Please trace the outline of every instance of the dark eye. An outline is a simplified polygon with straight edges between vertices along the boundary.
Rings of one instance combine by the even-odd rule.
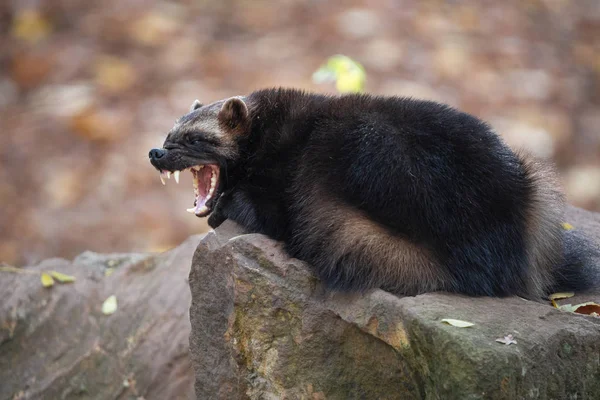
[[[195,145],[200,144],[202,141],[200,139],[194,138],[190,138],[189,141],[190,144]]]

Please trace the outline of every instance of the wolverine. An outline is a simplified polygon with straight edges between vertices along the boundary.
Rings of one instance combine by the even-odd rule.
[[[512,151],[484,121],[441,103],[406,98],[355,94],[335,96],[315,94],[293,89],[278,88],[261,90],[205,105],[196,100],[187,114],[177,120],[161,148],[151,149],[149,159],[163,179],[173,174],[178,182],[180,171],[190,171],[193,176],[195,200],[188,212],[207,219],[213,229],[229,218],[251,232],[261,233],[283,242],[289,254],[310,264],[323,283],[332,290],[363,292],[377,287],[404,296],[433,291],[455,292],[473,296],[501,296],[516,295],[537,300],[553,291],[586,289],[593,283],[587,273],[592,246],[579,234],[562,228],[565,203],[555,172],[549,166],[524,153]]]

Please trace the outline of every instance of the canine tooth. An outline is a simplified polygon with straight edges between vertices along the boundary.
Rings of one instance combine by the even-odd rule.
[[[163,177],[162,172],[159,176],[161,181],[163,185],[166,185],[166,183]]]
[[[175,178],[176,183],[179,183],[179,177],[180,171],[176,171],[172,174],[174,175],[174,180]]]
[[[167,177],[169,180],[171,176],[171,172],[169,171],[167,171]]]
[[[191,213],[195,213],[195,207],[190,208],[186,209],[187,212]]]

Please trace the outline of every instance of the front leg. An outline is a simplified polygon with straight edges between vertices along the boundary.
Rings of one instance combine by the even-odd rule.
[[[250,232],[261,232],[257,223],[258,219],[257,213],[253,204],[249,196],[240,190],[226,192],[222,194],[217,201],[211,214],[208,220],[208,224],[214,229],[221,225],[227,218],[241,225]]]
[[[243,226],[245,230],[251,233],[260,233],[265,234],[275,239],[281,239],[284,231],[287,225],[283,216],[280,205],[276,202],[259,194],[253,196],[251,192],[238,188],[238,189],[224,194],[220,197],[208,222],[211,227],[215,228],[221,224],[225,219],[230,219]]]
[[[227,218],[223,212],[219,209],[215,209],[211,214],[208,219],[208,224],[211,228],[215,229],[221,225]]]
[[[228,218],[227,213],[227,206],[229,201],[229,197],[228,193],[223,193],[218,199],[215,205],[213,210],[208,219],[208,223],[211,228],[215,229],[221,225]]]

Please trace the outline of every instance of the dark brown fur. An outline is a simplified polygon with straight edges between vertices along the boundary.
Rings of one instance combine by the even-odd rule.
[[[283,89],[265,90],[199,107],[195,104],[191,113],[181,118],[168,136],[160,159],[151,157],[154,167],[163,170],[181,169],[200,163],[217,163],[221,169],[218,194],[206,204],[212,212],[208,222],[213,227],[230,218],[252,232],[261,232],[283,241],[291,255],[309,262],[326,285],[337,290],[366,290],[379,287],[402,295],[444,290],[474,295],[541,297],[551,290],[589,287],[591,281],[582,272],[589,261],[589,247],[583,238],[571,236],[561,226],[565,204],[553,169],[525,154],[516,154],[481,120],[441,104],[417,100],[356,95],[330,97]]]

